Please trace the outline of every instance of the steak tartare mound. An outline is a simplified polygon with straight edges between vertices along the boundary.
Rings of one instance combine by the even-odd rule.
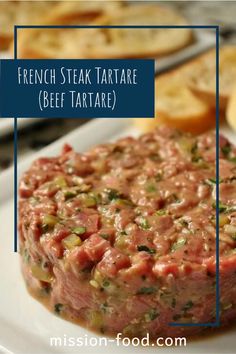
[[[169,323],[206,323],[215,321],[216,303],[216,226],[215,193],[216,189],[215,168],[215,134],[211,132],[195,137],[162,126],[155,131],[136,138],[129,137],[121,139],[114,143],[100,145],[83,154],[76,152],[67,144],[59,157],[38,159],[23,176],[20,183],[19,222],[20,246],[23,272],[28,288],[40,300],[47,303],[51,310],[65,318],[80,322],[88,328],[109,334],[122,333],[127,336],[142,336],[148,332],[152,338],[159,336],[191,335],[203,330],[202,327],[172,327]],[[236,149],[221,135],[220,140],[220,201],[219,205],[220,243],[220,280],[221,324],[226,325],[236,319]]]

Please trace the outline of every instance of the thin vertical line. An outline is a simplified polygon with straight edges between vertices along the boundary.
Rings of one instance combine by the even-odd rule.
[[[18,248],[17,235],[17,224],[18,226],[17,217],[17,204],[18,206],[17,199],[17,144],[18,146],[17,137],[17,118],[14,118],[14,252],[17,252]]]
[[[220,267],[219,269],[220,264],[219,235],[219,25],[216,28],[216,183],[216,238],[216,322],[219,327],[220,324]]]
[[[14,59],[17,59],[17,27],[15,24],[14,29]]]
[[[17,197],[17,148],[18,144],[17,139],[17,118],[14,118],[14,252],[17,252],[18,248],[17,231],[17,227],[18,223],[17,218],[17,204],[18,206]],[[14,29],[14,59],[17,59],[17,27],[15,24]]]

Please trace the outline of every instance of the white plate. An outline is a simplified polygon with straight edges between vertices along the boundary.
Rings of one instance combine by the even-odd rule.
[[[135,351],[139,353],[145,351],[152,354],[159,352],[166,354],[203,354],[207,353],[222,354],[235,354],[235,330],[228,331],[223,334],[187,343],[187,347],[151,347],[147,348],[141,347],[136,348],[132,346],[126,347],[122,346],[118,347],[115,343],[110,342],[107,346],[100,346],[94,347],[88,346],[80,347],[50,347],[50,337],[73,338],[81,337],[90,339],[91,337],[100,338],[93,333],[71,323],[65,321],[49,312],[39,303],[27,294],[20,271],[19,262],[19,256],[13,252],[13,169],[3,172],[0,178],[1,191],[0,198],[1,205],[0,214],[1,226],[0,249],[0,268],[1,290],[0,313],[0,350],[5,353],[24,354],[39,353],[37,354],[64,353],[102,354],[106,351],[115,354],[131,353]],[[53,156],[60,152],[63,143],[68,142],[78,151],[84,151],[92,145],[113,139],[123,135],[139,133],[132,128],[126,119],[100,119],[88,123],[20,163],[18,170],[19,176],[37,156]],[[235,135],[230,136],[236,142]],[[228,136],[229,130],[225,129]]]

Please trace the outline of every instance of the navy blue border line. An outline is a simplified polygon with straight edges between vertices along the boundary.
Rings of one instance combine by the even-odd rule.
[[[61,26],[57,25],[52,26],[48,25],[14,25],[14,59],[17,59],[17,29],[51,29],[76,28],[80,29],[85,28],[109,28],[113,29],[117,28],[126,29],[147,29],[149,28],[156,29],[160,28],[165,29],[214,29],[216,36],[216,114],[215,118],[216,122],[216,321],[212,323],[169,323],[170,326],[181,327],[219,327],[220,325],[220,269],[219,270],[220,263],[219,240],[219,27],[218,25],[172,25],[166,26],[162,25],[129,25],[125,26],[113,25],[102,26],[96,25],[73,25],[75,26],[65,25]],[[18,223],[17,218],[17,149],[18,144],[17,127],[17,118],[14,118],[14,252],[17,252],[17,227]]]
[[[17,252],[17,244],[18,244],[17,240],[18,226],[18,222],[17,218],[18,216],[18,187],[17,183],[18,177],[17,165],[18,153],[18,146],[17,127],[17,118],[14,118],[14,252]]]
[[[220,180],[219,171],[219,116],[220,116],[219,112],[220,108],[219,103],[219,50],[219,26],[217,26],[216,31],[216,132],[216,183],[216,239],[216,326],[220,326],[220,249],[219,226],[219,178]]]
[[[196,29],[215,29],[220,26],[214,25],[16,25],[15,28],[19,29],[23,28],[36,29],[50,29],[77,28],[107,28],[120,29],[118,28],[125,29],[138,29],[136,28],[145,29],[156,29],[160,28],[167,29],[189,29],[187,28]]]

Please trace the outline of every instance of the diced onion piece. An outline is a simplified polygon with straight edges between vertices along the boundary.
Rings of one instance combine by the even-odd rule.
[[[228,225],[225,225],[224,229],[226,233],[230,234],[231,235],[235,235],[236,233],[236,226],[227,224]]]
[[[219,216],[219,226],[222,227],[230,222],[229,221],[229,220],[227,216],[228,215],[222,214],[220,215]]]
[[[31,266],[31,271],[33,276],[39,280],[42,281],[50,283],[52,282],[52,275],[44,270],[42,268],[40,265],[35,265]]]
[[[63,239],[62,243],[64,247],[70,250],[71,249],[77,246],[80,246],[82,243],[82,241],[79,236],[75,235],[76,234],[72,234]]]
[[[58,220],[58,218],[56,216],[48,214],[47,214],[43,216],[43,224],[44,226],[53,227],[57,224]]]
[[[55,184],[61,188],[64,188],[68,186],[66,180],[63,176],[57,176],[54,180]]]
[[[77,235],[81,235],[85,233],[86,231],[86,227],[80,226],[76,227],[75,226],[72,230],[73,233]]]
[[[79,198],[82,202],[85,207],[92,207],[96,205],[97,203],[96,199],[93,195],[87,194],[84,193],[79,196]]]
[[[103,320],[102,315],[99,311],[90,311],[89,316],[90,325],[95,328],[101,328],[103,324]]]
[[[91,286],[93,286],[95,288],[99,288],[99,286],[98,282],[94,280],[90,280],[90,282],[89,282]]]

